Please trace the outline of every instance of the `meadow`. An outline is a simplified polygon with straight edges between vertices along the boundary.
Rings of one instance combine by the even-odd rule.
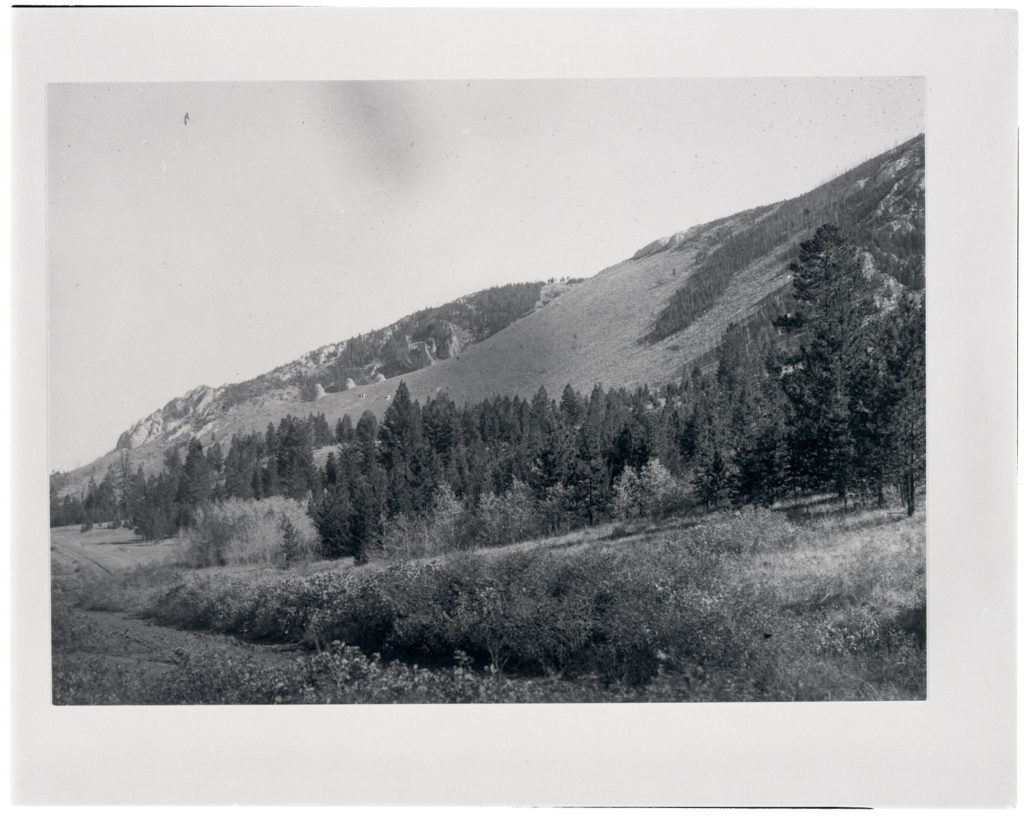
[[[321,560],[308,547],[308,529],[297,510],[286,512],[297,527],[286,552],[270,526],[282,516],[271,504],[215,566],[209,564],[214,529],[235,536],[246,518],[241,509],[221,511],[171,546],[136,542],[137,557],[149,561],[86,574],[53,560],[53,699],[56,704],[335,703],[904,700],[925,698],[925,507],[909,518],[897,509],[843,509],[830,500],[807,500],[768,510],[749,508],[608,524],[544,539],[407,560]],[[123,530],[95,529],[80,552],[96,551],[107,531],[111,541],[126,540]],[[55,546],[72,532],[55,529]]]

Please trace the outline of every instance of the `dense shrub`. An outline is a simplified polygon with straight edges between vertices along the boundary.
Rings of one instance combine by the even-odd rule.
[[[664,466],[658,458],[651,458],[638,473],[630,466],[626,466],[614,484],[614,499],[613,506],[616,516],[621,519],[633,519],[645,516],[658,517],[681,508],[683,503],[683,495],[681,487],[677,480]]]
[[[475,531],[478,545],[495,546],[517,542],[534,536],[538,533],[539,527],[535,501],[529,486],[516,478],[507,492],[500,496],[488,491],[482,495],[475,511]]]
[[[302,579],[244,582],[203,577],[174,587],[152,605],[148,613],[161,622],[194,629],[203,628],[236,633],[251,639],[303,643],[322,650],[335,641],[359,646],[363,651],[435,665],[447,663],[457,651],[465,654],[477,665],[518,672],[567,676],[599,674],[608,679],[640,684],[654,676],[662,662],[728,662],[734,642],[717,581],[718,558],[701,545],[677,537],[656,539],[627,552],[614,548],[571,552],[540,549],[496,555],[472,553],[446,558],[445,562],[398,564],[357,574],[325,573]]]
[[[228,500],[209,505],[196,513],[194,525],[185,531],[183,561],[194,567],[255,564],[270,565],[285,565],[287,561],[310,557],[316,554],[318,542],[317,533],[302,503],[286,498],[269,498],[260,500]]]

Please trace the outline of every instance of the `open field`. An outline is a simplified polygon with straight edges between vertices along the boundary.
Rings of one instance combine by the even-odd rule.
[[[908,519],[896,511],[869,509],[846,513],[821,503],[770,511],[751,509],[595,528],[544,540],[397,564],[377,562],[354,568],[350,560],[305,562],[288,569],[256,566],[191,569],[177,563],[174,542],[130,543],[116,530],[54,530],[54,702],[64,703],[532,702],[923,699],[925,695],[925,512]]]
[[[129,529],[123,528],[116,529],[98,528],[82,532],[79,526],[65,526],[51,529],[51,558],[55,575],[75,575],[90,578],[105,574],[111,574],[141,565],[164,564],[172,561],[179,547],[178,540],[144,541]]]

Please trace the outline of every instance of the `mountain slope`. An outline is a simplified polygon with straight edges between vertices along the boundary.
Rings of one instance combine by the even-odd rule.
[[[892,290],[923,288],[924,214],[924,137],[920,136],[797,198],[746,211],[652,242],[631,257],[579,283],[522,284],[498,322],[476,326],[459,312],[470,305],[469,316],[484,317],[478,294],[405,318],[387,329],[318,350],[256,380],[217,389],[202,386],[128,429],[117,445],[131,448],[132,463],[156,471],[167,446],[196,435],[206,444],[215,438],[226,443],[233,434],[262,429],[286,415],[324,414],[330,423],[347,413],[355,420],[367,409],[382,417],[400,381],[405,380],[413,397],[423,401],[443,390],[458,404],[500,394],[530,396],[542,385],[555,394],[567,384],[586,392],[596,383],[612,386],[660,385],[677,378],[713,353],[730,323],[765,322],[777,300],[785,296],[798,246],[823,222],[835,222],[866,252],[865,263],[884,275]],[[92,470],[99,476],[118,455],[114,452],[67,477],[71,490],[84,484]],[[363,383],[345,390],[341,380]],[[365,343],[357,357],[344,356]]]
[[[200,434],[235,406],[260,399],[313,401],[327,392],[345,391],[428,366],[437,360],[453,357],[466,347],[497,332],[535,308],[552,289],[538,282],[510,284],[474,293],[438,307],[425,309],[403,318],[387,327],[319,348],[254,379],[215,388],[201,385],[142,419],[120,435],[115,449],[131,449],[156,440],[171,441]]]
[[[726,237],[716,250],[704,258],[659,314],[649,339],[658,341],[688,327],[710,309],[742,270],[825,223],[839,225],[850,240],[872,255],[876,266],[910,289],[924,288],[924,142],[921,136],[862,164],[806,194],[751,213],[759,216],[751,225]],[[656,254],[679,246],[686,239],[667,238],[664,246],[645,247],[637,255]]]

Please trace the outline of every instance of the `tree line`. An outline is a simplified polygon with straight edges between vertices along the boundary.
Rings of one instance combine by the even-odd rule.
[[[714,368],[697,369],[658,390],[593,387],[586,395],[567,385],[556,400],[543,387],[531,398],[499,396],[459,408],[443,393],[419,403],[402,382],[381,421],[367,411],[355,423],[347,414],[330,427],[323,415],[285,419],[261,432],[234,436],[225,454],[218,442],[205,450],[198,440],[167,450],[163,471],[149,478],[127,465],[127,455],[82,497],[51,495],[52,524],[120,521],[147,538],[165,537],[191,522],[197,508],[214,499],[287,496],[306,501],[325,554],[361,556],[397,530],[439,521],[442,511],[457,517],[446,525],[455,543],[522,538],[685,505],[769,505],[787,496],[820,492],[882,504],[895,491],[912,515],[924,473],[924,299],[907,294],[883,306],[860,267],[859,251],[829,224],[802,245],[793,270],[792,310],[775,318],[768,334],[756,324],[730,326],[723,339]],[[330,446],[325,461],[313,454]]]

